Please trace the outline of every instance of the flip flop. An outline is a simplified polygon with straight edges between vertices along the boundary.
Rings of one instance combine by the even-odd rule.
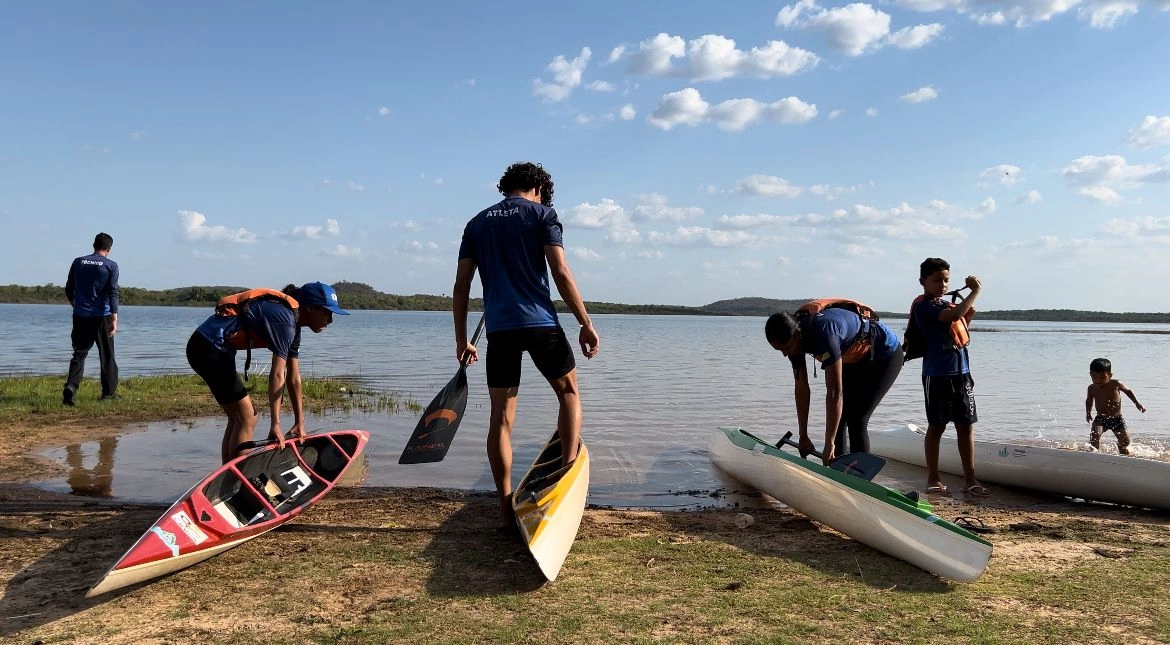
[[[974,497],[983,498],[990,497],[990,493],[988,489],[981,484],[976,484],[969,487],[962,489],[962,492],[967,495]]]
[[[937,495],[950,496],[950,493],[948,489],[945,485],[929,486],[925,492],[926,494]]]
[[[997,529],[988,525],[980,519],[972,516],[960,516],[955,519],[954,524],[974,533],[987,534],[996,533]]]

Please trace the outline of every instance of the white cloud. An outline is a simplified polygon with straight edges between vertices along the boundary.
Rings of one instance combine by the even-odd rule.
[[[624,121],[629,121],[636,118],[637,112],[632,104],[627,104],[618,109],[618,117]]]
[[[440,187],[444,185],[445,181],[443,178],[435,178],[432,183],[437,187]]]
[[[1111,219],[1106,222],[1102,229],[1107,234],[1118,237],[1149,241],[1150,238],[1156,238],[1161,241],[1170,240],[1170,217],[1153,217],[1146,216],[1126,220],[1120,219]]]
[[[992,214],[996,212],[998,208],[996,201],[993,197],[988,197],[979,205],[978,212],[985,214]]]
[[[615,90],[615,86],[611,83],[601,80],[597,80],[591,82],[585,86],[587,90],[598,92],[612,92]]]
[[[784,178],[766,175],[756,174],[737,181],[733,191],[739,193],[758,196],[789,197],[799,196],[803,190],[801,187],[792,185]]]
[[[1115,190],[1106,186],[1089,186],[1079,188],[1077,192],[1081,195],[1090,199],[1109,205],[1114,205],[1123,201],[1123,197]]]
[[[828,119],[833,120],[844,114],[845,110],[841,109],[837,109],[831,111],[828,115]]]
[[[932,86],[928,85],[909,93],[905,94],[900,97],[902,101],[910,103],[920,103],[936,99],[939,96],[937,92]]]
[[[872,118],[878,116],[878,110],[873,107],[869,107],[864,111],[867,116]]]
[[[203,214],[193,211],[179,210],[179,216],[182,233],[186,239],[193,241],[228,242],[235,243],[254,243],[258,236],[244,228],[230,229],[222,225],[208,226],[207,219]]]
[[[634,227],[623,207],[614,200],[609,198],[603,198],[598,204],[583,202],[564,211],[562,219],[563,223],[569,226],[590,229],[602,229],[607,231],[607,239],[617,243],[635,243],[641,240],[641,234]]]
[[[803,123],[815,117],[817,112],[815,104],[806,103],[795,97],[788,97],[768,104],[752,99],[731,99],[713,106],[703,99],[698,90],[690,87],[663,96],[658,106],[647,120],[652,125],[667,131],[678,125],[695,126],[709,120],[722,129],[735,132],[764,119],[781,123]]]
[[[766,214],[762,214],[750,215],[742,214],[740,215],[723,215],[716,221],[720,226],[726,228],[743,229],[758,228],[767,226],[791,224],[798,221],[798,216],[785,216]]]
[[[601,259],[601,256],[593,250],[587,247],[572,247],[568,249],[569,255],[574,258],[585,261],[593,261]]]
[[[701,246],[721,248],[746,246],[754,243],[759,239],[756,235],[737,230],[732,231],[713,229],[707,227],[695,226],[686,227],[680,226],[675,231],[667,233],[652,231],[647,234],[647,239],[651,244],[673,246]]]
[[[607,58],[604,64],[611,64],[621,59],[626,51],[626,47],[624,45],[620,45],[613,48]]]
[[[327,219],[324,226],[300,225],[295,226],[289,231],[279,236],[290,239],[316,239],[329,236],[336,236],[340,234],[339,222],[335,219]]]
[[[981,25],[1005,25],[1010,23],[1019,28],[1027,27],[1039,23],[1046,22],[1075,10],[1078,18],[1093,28],[1106,29],[1115,27],[1129,17],[1138,13],[1143,3],[1137,0],[897,0],[900,6],[917,11],[930,12],[948,10],[971,18]],[[1166,0],[1154,0],[1151,4],[1164,10],[1168,8]]]
[[[593,120],[591,116],[587,114],[583,113],[579,113],[574,117],[574,122],[579,125],[585,125],[589,123]]]
[[[357,181],[351,180],[341,180],[337,181],[326,178],[321,180],[321,185],[330,187],[335,185],[357,192],[361,192],[365,191],[365,186]]]
[[[146,136],[146,130],[137,130],[139,131],[134,131],[130,133],[130,137],[134,140],[138,140]]]
[[[916,49],[925,46],[940,36],[945,29],[943,25],[936,23],[932,23],[903,28],[889,35],[887,39],[888,44],[900,49]]]
[[[910,26],[891,33],[890,28],[891,16],[867,3],[856,2],[843,6],[824,9],[814,0],[801,0],[795,4],[783,7],[778,13],[775,21],[776,25],[788,28],[814,29],[824,32],[831,48],[850,56],[857,56],[880,49],[888,45],[904,49],[915,49],[926,45],[941,35],[945,27],[938,23]]]
[[[1148,148],[1163,145],[1170,145],[1170,116],[1156,117],[1152,115],[1147,115],[1140,124],[1131,130],[1127,139],[1128,144],[1137,148]]]
[[[665,255],[662,251],[655,249],[651,250],[647,250],[639,251],[634,254],[635,257],[645,259],[661,259],[665,257]]]
[[[1085,155],[1070,162],[1061,172],[1069,183],[1077,187],[1078,194],[1093,200],[1108,204],[1118,204],[1123,198],[1119,191],[1133,189],[1145,183],[1159,183],[1170,182],[1170,165],[1163,166],[1152,164],[1129,164],[1124,157],[1117,155],[1107,155],[1103,156]]]
[[[979,178],[985,183],[997,183],[1009,186],[1014,185],[1018,181],[1021,170],[1019,167],[1009,164],[1000,164],[988,168],[979,173]]]
[[[845,255],[852,257],[867,258],[881,257],[885,256],[885,252],[875,246],[852,243],[842,245],[841,250]]]
[[[553,78],[551,82],[540,79],[533,79],[533,93],[541,98],[546,102],[558,102],[568,98],[572,91],[581,84],[583,73],[591,56],[591,51],[589,47],[584,47],[578,56],[569,61],[562,55],[558,55],[548,65],[546,69],[553,74]]]
[[[398,229],[410,231],[417,231],[423,228],[422,224],[412,219],[401,221],[395,221],[390,224],[390,229]],[[494,186],[492,188],[494,191]]]
[[[333,248],[322,251],[322,254],[329,256],[343,258],[356,258],[362,255],[361,249],[356,247],[348,247],[343,244],[336,244]]]
[[[721,35],[709,34],[687,41],[678,36],[660,33],[653,38],[642,41],[636,51],[619,53],[629,58],[629,71],[633,74],[680,77],[692,82],[715,81],[733,77],[749,75],[765,79],[790,76],[814,68],[819,62],[820,58],[810,51],[788,45],[783,41],[770,41],[761,46],[746,50],[739,49],[733,39]]]
[[[390,115],[391,111],[388,107],[384,106],[380,106],[378,110],[378,116],[384,117]]]
[[[428,241],[410,240],[400,245],[398,249],[400,253],[409,254],[432,254],[439,250],[439,245],[433,241]]]
[[[1015,201],[1018,204],[1034,204],[1038,203],[1042,200],[1042,196],[1038,191],[1033,189],[1027,193],[1016,198]]]
[[[669,206],[667,198],[661,194],[652,193],[638,196],[639,204],[634,207],[634,220],[655,220],[682,221],[695,218],[704,214],[704,209],[700,207],[679,207]]]

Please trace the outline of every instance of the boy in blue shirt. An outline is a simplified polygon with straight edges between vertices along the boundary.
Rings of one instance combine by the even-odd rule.
[[[922,335],[924,346],[922,377],[928,426],[925,442],[925,459],[927,467],[928,493],[947,494],[947,487],[940,481],[938,459],[941,437],[948,423],[954,423],[965,480],[964,492],[974,497],[988,497],[988,490],[976,480],[973,461],[974,449],[973,429],[977,416],[967,346],[957,346],[952,333],[952,325],[962,325],[964,336],[966,322],[974,310],[973,306],[982,288],[977,276],[968,276],[964,282],[971,291],[962,302],[955,304],[944,302],[943,297],[949,290],[950,266],[944,259],[931,257],[920,264],[920,282],[924,290],[923,297],[914,304],[911,315]]]

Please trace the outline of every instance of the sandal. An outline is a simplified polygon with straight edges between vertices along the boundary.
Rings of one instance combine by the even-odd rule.
[[[949,496],[950,493],[948,489],[945,485],[935,485],[927,488],[925,492],[927,494],[934,495],[938,495]]]
[[[980,519],[972,516],[960,516],[955,519],[954,523],[964,529],[976,533],[985,534],[996,533],[997,529],[988,525]]]
[[[963,489],[962,492],[969,496],[981,498],[985,498],[990,496],[989,490],[981,484],[976,484]]]

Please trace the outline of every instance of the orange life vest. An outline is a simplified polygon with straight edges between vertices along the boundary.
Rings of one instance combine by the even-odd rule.
[[[236,317],[242,314],[252,301],[267,299],[281,301],[295,312],[299,307],[299,303],[292,297],[280,291],[266,288],[258,288],[224,296],[218,300],[215,309],[215,316],[220,317]],[[253,337],[247,325],[241,323],[238,329],[224,339],[230,347],[237,349],[267,348],[266,340],[259,337]]]
[[[917,304],[927,299],[925,295],[919,295],[912,303],[903,347],[905,361],[916,359],[925,355],[925,338],[914,318],[914,310]],[[975,313],[973,307],[963,316],[949,323],[948,328],[949,333],[944,340],[947,349],[954,350],[965,348],[970,344],[969,325]],[[961,297],[954,292],[951,303],[946,303],[947,309],[957,307],[956,299]]]
[[[867,358],[872,358],[874,349],[874,338],[879,317],[875,310],[867,305],[854,300],[838,298],[823,298],[810,301],[801,306],[797,312],[797,318],[807,320],[817,315],[827,308],[838,308],[850,311],[858,315],[863,321],[858,333],[842,351],[842,363],[855,363]],[[867,331],[864,321],[870,321]]]

